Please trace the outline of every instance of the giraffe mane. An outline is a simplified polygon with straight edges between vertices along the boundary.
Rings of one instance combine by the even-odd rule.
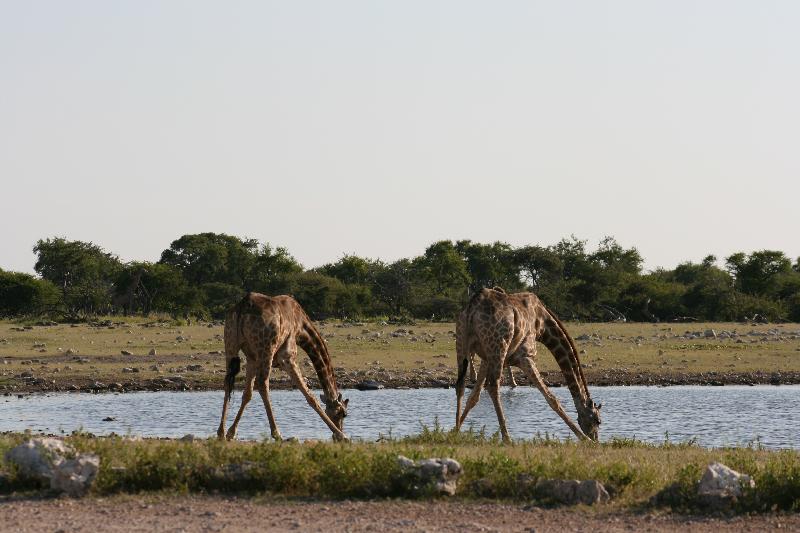
[[[583,373],[578,351],[573,339],[569,334],[565,326],[552,310],[546,307],[545,308],[556,323],[564,336],[567,340],[577,364],[577,377],[579,378],[581,387],[585,395],[587,400],[591,399],[587,383]]]

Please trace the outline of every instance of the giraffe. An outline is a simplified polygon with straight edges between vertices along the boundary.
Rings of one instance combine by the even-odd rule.
[[[265,406],[273,439],[281,441],[281,435],[275,420],[269,396],[269,376],[272,367],[280,367],[288,373],[293,383],[302,393],[311,407],[315,410],[332,431],[334,440],[348,440],[342,428],[348,402],[338,391],[329,354],[326,343],[298,302],[290,296],[279,296],[273,297],[250,292],[228,312],[225,320],[224,337],[227,370],[224,385],[225,394],[218,434],[219,439],[234,439],[244,410],[252,395],[254,382]],[[228,405],[236,377],[241,368],[240,348],[247,358],[245,382],[240,407],[229,430],[225,434],[225,422]],[[324,412],[314,395],[309,391],[296,360],[298,345],[306,352],[313,365],[324,393],[319,397],[325,404]]]
[[[517,387],[517,383],[513,374],[511,366],[505,364],[504,368],[506,372],[507,377],[507,381],[512,388]],[[471,383],[475,383],[477,380],[477,373],[474,366],[474,352],[470,357],[469,363],[469,367],[470,379]]]
[[[458,374],[456,386],[457,399],[456,425],[455,430],[459,430],[468,413],[478,402],[484,382],[494,404],[504,442],[511,441],[499,397],[499,383],[503,366],[516,366],[522,369],[531,381],[541,392],[550,406],[580,439],[598,440],[601,406],[592,401],[581,367],[576,347],[561,321],[531,292],[508,294],[500,287],[490,289],[484,288],[473,296],[459,316],[456,326],[456,343]],[[542,342],[556,358],[571,394],[578,414],[578,426],[566,413],[557,398],[545,384],[536,366],[536,341]],[[482,360],[476,383],[461,413],[461,407],[467,370],[473,354],[477,354]]]

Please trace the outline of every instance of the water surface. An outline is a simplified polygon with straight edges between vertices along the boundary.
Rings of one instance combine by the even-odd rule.
[[[672,443],[695,439],[701,445],[711,447],[745,445],[757,441],[769,448],[800,448],[800,386],[736,386],[714,387],[690,386],[657,387],[632,386],[593,388],[593,399],[603,404],[602,412],[601,441],[616,437],[632,437],[654,443],[664,442],[666,435]],[[0,431],[67,432],[79,429],[102,435],[112,432],[150,437],[180,437],[190,433],[200,437],[215,435],[219,422],[223,393],[219,391],[199,392],[149,392],[113,394],[60,393],[0,398]],[[384,435],[401,436],[418,433],[424,425],[431,426],[437,421],[448,430],[454,423],[455,391],[451,389],[414,389],[410,390],[344,391],[350,402],[344,429],[351,437],[372,440]],[[548,434],[563,438],[573,435],[563,422],[549,407],[536,389],[521,386],[515,389],[503,388],[501,395],[512,438],[526,438]],[[331,433],[298,391],[271,391],[271,397],[278,424],[284,437],[328,439]],[[256,393],[246,410],[239,431],[239,439],[261,439],[270,434],[261,398]],[[485,393],[465,423],[493,434],[499,428],[492,404]],[[555,388],[554,392],[574,418],[574,408],[567,388]],[[237,391],[229,411],[228,425],[238,409],[241,393]],[[113,416],[114,421],[102,421]]]

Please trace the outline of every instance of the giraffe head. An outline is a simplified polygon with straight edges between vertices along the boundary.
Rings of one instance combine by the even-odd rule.
[[[343,419],[347,416],[346,409],[350,399],[343,399],[342,395],[340,392],[336,398],[328,398],[325,394],[320,395],[320,398],[325,405],[325,410],[326,414],[340,431],[343,431]],[[336,434],[334,434],[334,438],[336,438]]]
[[[585,407],[578,412],[578,423],[584,433],[592,440],[597,441],[599,437],[599,427],[601,422],[600,417],[600,410],[603,404],[596,404],[588,397]]]

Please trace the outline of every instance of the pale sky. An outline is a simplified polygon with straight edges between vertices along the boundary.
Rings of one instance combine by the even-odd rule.
[[[702,1],[360,1],[0,1],[0,268],[32,272],[35,240],[55,236],[92,241],[125,259],[158,260],[161,251],[182,234],[210,231],[250,237],[288,248],[307,268],[330,262],[348,253],[387,260],[415,256],[436,239],[461,239],[547,245],[573,234],[595,245],[606,234],[640,250],[648,268],[766,248],[800,256],[800,1]]]

